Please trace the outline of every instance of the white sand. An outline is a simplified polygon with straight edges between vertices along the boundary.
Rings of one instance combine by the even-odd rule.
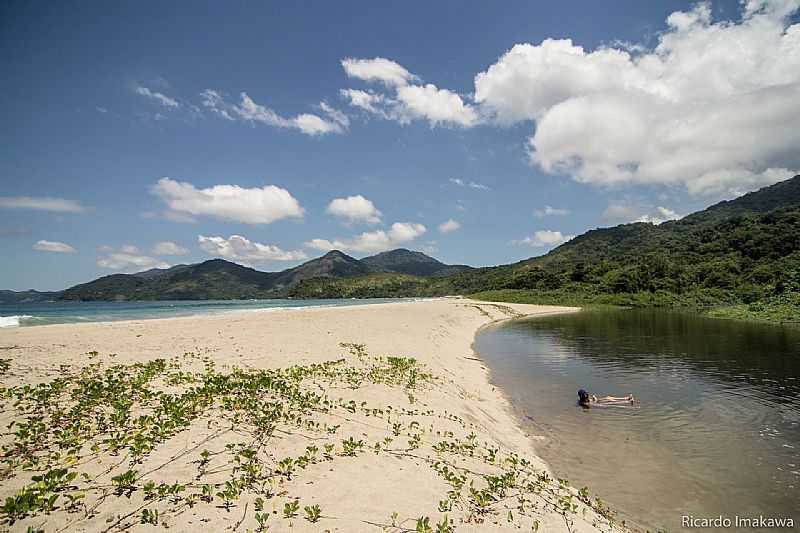
[[[345,389],[325,392],[332,397],[354,398],[374,406],[428,410],[460,417],[462,425],[437,417],[416,416],[421,428],[422,446],[407,455],[364,451],[354,457],[343,457],[313,465],[280,484],[278,497],[266,500],[266,511],[278,510],[268,521],[270,531],[414,531],[417,517],[430,516],[432,527],[443,516],[437,506],[450,488],[425,459],[438,456],[430,447],[448,430],[460,437],[473,430],[479,441],[528,458],[540,469],[548,468],[534,453],[532,440],[517,423],[504,396],[490,384],[487,370],[470,348],[477,330],[490,322],[515,316],[570,312],[575,308],[485,303],[459,299],[443,299],[417,302],[265,312],[245,312],[211,316],[86,324],[56,325],[0,330],[0,358],[11,360],[11,372],[1,379],[6,388],[21,383],[35,383],[53,379],[60,365],[123,364],[177,356],[187,352],[207,354],[221,373],[232,368],[274,368],[339,359],[345,354],[339,342],[364,343],[370,354],[414,357],[438,379],[415,393],[416,403],[411,406],[403,390],[379,385],[366,386],[354,393]],[[198,470],[195,462],[201,449],[217,450],[238,439],[229,430],[197,447],[214,429],[213,419],[180,432],[150,454],[138,468],[139,473],[158,468],[146,478],[158,481],[191,480]],[[23,532],[29,524],[50,531],[153,531],[161,528],[119,519],[143,503],[138,491],[132,498],[107,498],[87,520],[82,513],[56,512],[0,527]],[[168,506],[162,507],[162,519],[172,531],[215,531],[256,529],[251,499],[242,498],[229,512],[217,506],[202,503],[171,516]],[[493,512],[477,520],[466,511],[454,509],[448,513],[457,531],[532,530],[532,517],[520,515],[509,522],[507,512],[517,515],[514,501],[496,503]],[[368,447],[393,433],[390,422],[380,417],[364,417],[361,413],[339,419],[338,441],[351,435],[366,441]],[[31,473],[17,470],[0,475],[0,498],[5,498],[29,482]],[[577,515],[569,515],[572,531],[593,531],[593,522],[604,523],[593,511],[581,505]],[[301,433],[283,435],[270,453],[300,451],[310,442]],[[540,514],[540,531],[568,531],[563,515],[548,510]],[[284,502],[294,498],[301,499],[300,516],[290,520],[281,517]],[[303,518],[303,505],[319,504],[324,518],[313,524]],[[125,457],[119,456],[86,466],[96,475]],[[492,473],[487,465],[464,460],[463,466]],[[4,427],[13,415],[9,409],[0,421]],[[401,418],[407,428],[413,416]],[[85,354],[92,350],[101,354],[91,358]],[[405,446],[406,436],[395,438]],[[10,442],[7,433],[1,442]],[[126,470],[122,465],[114,473]]]

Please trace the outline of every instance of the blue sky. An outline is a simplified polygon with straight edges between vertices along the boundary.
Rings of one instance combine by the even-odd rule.
[[[800,166],[797,137],[800,66],[800,31],[795,0],[698,3],[678,2],[452,2],[397,4],[379,3],[135,2],[5,2],[0,5],[0,55],[5,81],[0,101],[4,119],[0,125],[0,288],[58,289],[102,275],[222,257],[265,270],[282,270],[336,247],[358,258],[398,246],[422,250],[446,262],[489,266],[542,254],[569,237],[595,227],[639,220],[659,222],[791,176]]]

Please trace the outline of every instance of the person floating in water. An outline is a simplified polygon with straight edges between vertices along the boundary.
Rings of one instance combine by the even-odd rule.
[[[633,395],[623,396],[625,397],[606,396],[599,398],[586,392],[583,388],[578,391],[578,404],[583,407],[589,408],[593,405],[601,406],[624,405],[632,405],[636,403],[636,400]]]

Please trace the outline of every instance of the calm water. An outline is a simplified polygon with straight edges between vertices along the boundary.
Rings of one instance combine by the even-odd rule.
[[[334,306],[362,305],[372,303],[383,303],[403,301],[399,299],[369,299],[353,300],[338,299],[334,300],[221,300],[142,302],[56,302],[29,304],[0,304],[0,327],[34,326],[46,324],[146,319],[213,314],[235,311],[259,311],[275,309]]]
[[[712,319],[669,312],[624,310],[589,312],[510,322],[486,330],[478,336],[475,347],[491,368],[493,382],[505,390],[531,432],[547,437],[536,448],[559,475],[568,478],[574,486],[587,486],[642,527],[682,531],[681,516],[781,516],[800,521],[800,329]],[[575,404],[579,387],[599,395],[623,395],[631,393],[641,399],[640,408],[620,407],[582,409]]]

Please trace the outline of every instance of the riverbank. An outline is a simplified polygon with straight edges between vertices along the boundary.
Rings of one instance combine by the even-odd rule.
[[[431,301],[106,323],[57,325],[0,330],[3,407],[0,424],[16,423],[0,440],[6,452],[0,484],[4,524],[9,530],[82,531],[150,530],[154,524],[166,524],[173,531],[209,530],[336,531],[457,531],[490,530],[591,531],[608,528],[607,512],[593,497],[553,481],[544,462],[533,453],[531,437],[517,425],[502,393],[490,385],[486,368],[471,350],[475,332],[486,323],[518,316],[570,312],[572,308],[495,304],[458,299]],[[35,484],[30,476],[47,472],[45,479]]]
[[[609,308],[642,308],[667,309],[692,312],[710,317],[793,325],[800,324],[800,294],[796,292],[788,292],[782,295],[765,297],[748,304],[739,302],[729,294],[724,299],[717,294],[697,292],[685,295],[678,295],[667,293],[652,293],[648,292],[615,294],[600,293],[594,294],[584,294],[558,290],[501,289],[472,294],[468,297],[476,300],[541,305],[562,305],[596,309]]]

